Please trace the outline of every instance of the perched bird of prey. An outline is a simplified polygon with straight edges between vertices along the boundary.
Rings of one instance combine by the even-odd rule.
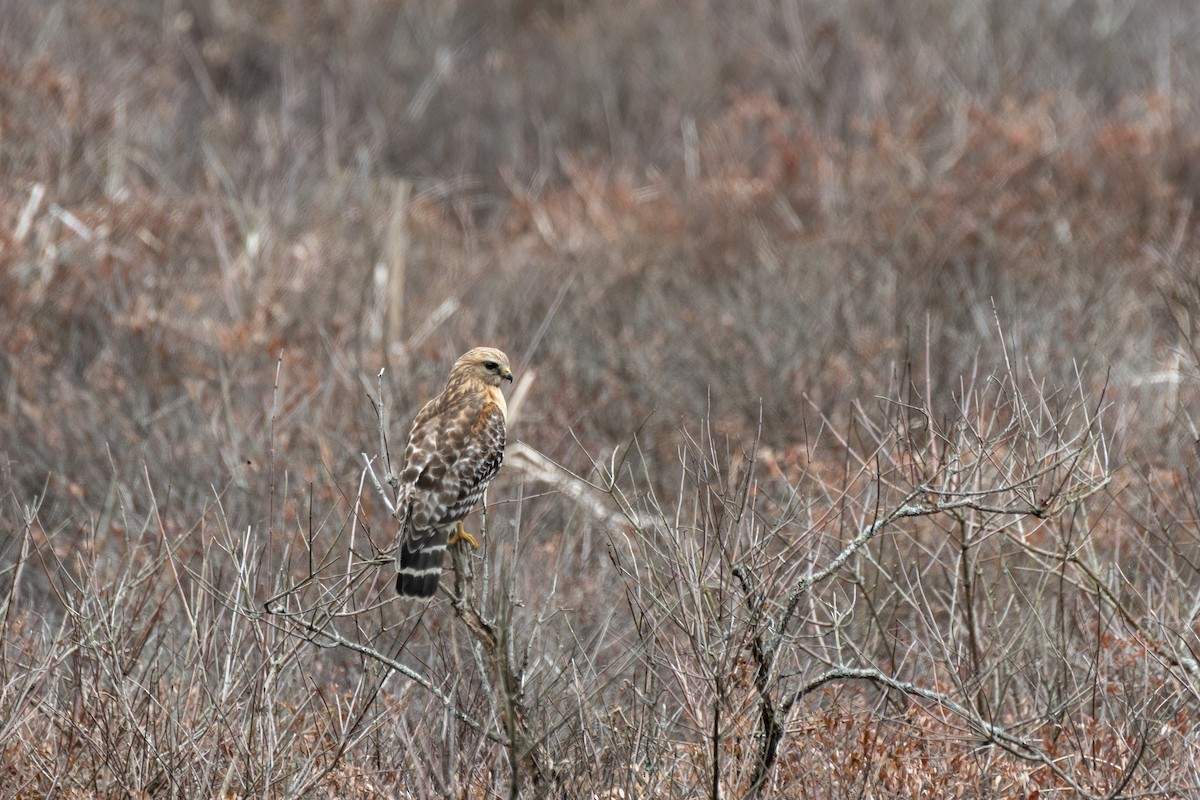
[[[477,347],[465,353],[455,362],[443,391],[423,407],[413,421],[405,453],[396,513],[399,522],[397,563],[397,590],[400,595],[428,598],[436,594],[447,546],[461,540],[477,548],[479,543],[463,529],[462,520],[468,515],[501,465],[505,442],[506,402],[499,388],[503,380],[513,381],[508,356],[493,347]]]

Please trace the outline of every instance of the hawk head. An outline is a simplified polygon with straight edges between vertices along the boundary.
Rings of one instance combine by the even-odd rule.
[[[453,382],[457,379],[467,379],[480,382],[493,387],[499,387],[502,381],[507,380],[511,383],[513,379],[508,357],[502,351],[489,347],[478,347],[468,351],[458,359],[451,371],[450,381]]]

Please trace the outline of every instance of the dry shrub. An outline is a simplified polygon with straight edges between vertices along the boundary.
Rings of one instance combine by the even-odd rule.
[[[0,737],[6,794],[49,794],[499,796],[513,783],[491,673],[478,667],[471,638],[445,606],[401,612],[375,584],[390,536],[382,502],[359,486],[360,454],[378,449],[370,405],[381,367],[395,436],[462,348],[488,340],[507,349],[533,387],[512,432],[538,456],[514,461],[496,486],[482,608],[510,630],[546,783],[568,796],[691,797],[714,789],[748,792],[761,762],[762,699],[794,699],[766,785],[811,796],[1051,793],[1069,785],[1051,769],[1003,749],[918,688],[1021,736],[1088,791],[1187,792],[1194,788],[1196,512],[1196,97],[1200,15],[1187,4],[1000,2],[501,2],[493,5],[310,1],[272,8],[193,0],[168,3],[9,1],[0,12],[0,591]],[[995,474],[1031,468],[1038,443],[1053,449],[1085,410],[1102,420],[1110,482],[1103,493],[1001,523],[979,511],[896,521],[809,601],[781,656],[794,671],[755,686],[753,654],[724,643],[715,663],[687,640],[730,623],[750,642],[757,628],[732,568],[754,553],[764,575],[822,564],[909,487],[949,471],[942,455],[987,414],[996,435],[1021,418],[1028,442],[983,433]],[[335,630],[374,653],[295,633],[261,607],[276,592],[313,592],[308,609],[340,597],[356,612]],[[684,527],[586,502],[574,475],[696,514]],[[645,627],[627,592],[650,605],[682,587],[715,606],[683,628]],[[843,656],[860,658],[880,675],[833,680],[799,699],[793,693]],[[384,341],[387,282],[405,276],[400,341]],[[998,375],[1021,389],[1025,418],[992,391]],[[651,591],[648,562],[680,581]],[[1028,486],[1030,503],[1061,491],[1053,481]],[[414,668],[428,685],[404,676],[378,654]],[[363,577],[349,595],[334,566]]]

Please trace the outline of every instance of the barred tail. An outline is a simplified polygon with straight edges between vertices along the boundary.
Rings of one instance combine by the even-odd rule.
[[[402,543],[400,547],[397,581],[396,585],[398,593],[403,596],[426,598],[432,597],[436,593],[440,577],[443,570],[444,555],[446,550],[446,533],[439,531],[422,543],[417,550],[409,550],[407,543]]]

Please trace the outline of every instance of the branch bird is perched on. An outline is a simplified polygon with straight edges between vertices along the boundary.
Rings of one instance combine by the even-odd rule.
[[[397,512],[398,523],[397,590],[400,595],[427,598],[436,594],[447,546],[462,540],[477,548],[478,542],[463,529],[462,521],[481,497],[487,485],[501,465],[505,442],[506,402],[499,388],[503,380],[513,381],[508,357],[496,348],[480,347],[468,351],[455,362],[443,391],[423,407],[413,420],[401,473]]]

